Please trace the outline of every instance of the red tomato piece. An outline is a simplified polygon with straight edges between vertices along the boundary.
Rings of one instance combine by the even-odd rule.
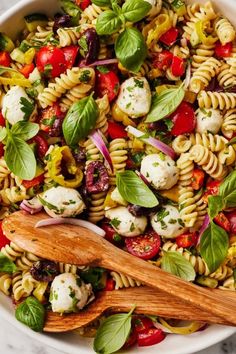
[[[221,181],[211,181],[207,183],[206,187],[206,191],[203,196],[203,198],[202,196],[204,202],[207,203],[208,201],[208,197],[212,195],[217,195],[219,191],[219,187],[221,183]]]
[[[192,177],[192,180],[191,185],[194,190],[199,190],[203,186],[205,175],[204,171],[199,169],[194,169]]]
[[[66,62],[64,54],[62,49],[57,48],[50,45],[51,46],[45,46],[41,48],[38,52],[36,56],[36,64],[39,71],[45,74],[45,76],[54,78],[57,77],[64,72],[65,72],[66,68]]]
[[[130,334],[123,347],[121,348],[126,349],[127,349],[131,347],[136,344],[137,340],[137,333],[136,331],[132,329]]]
[[[66,63],[66,68],[71,69],[74,65],[79,49],[79,47],[77,46],[70,46],[62,48],[64,55]]]
[[[154,345],[159,343],[165,339],[165,333],[160,329],[158,329],[154,327],[148,329],[144,332],[138,333],[138,337],[137,342],[138,340],[138,346],[149,346]]]
[[[30,181],[26,180],[23,180],[22,182],[23,186],[27,189],[37,186],[44,182],[44,174],[42,174],[37,177],[36,177]]]
[[[226,214],[227,216],[228,221],[229,219],[230,224],[230,228],[232,233],[235,234],[236,234],[236,210],[233,211]]]
[[[143,235],[138,236],[134,237],[129,237],[125,238],[125,244],[129,253],[133,255],[142,259],[149,260],[151,259],[158,254],[159,250],[160,250],[161,242],[160,236],[155,232],[154,231],[150,231],[150,232]]]
[[[35,67],[33,63],[29,64],[24,65],[20,70],[20,73],[24,75],[27,78],[29,78],[29,76],[33,71]]]
[[[155,57],[153,64],[154,67],[159,69],[161,70],[165,70],[170,67],[173,59],[173,54],[170,52],[166,50],[164,50]]]
[[[91,3],[91,0],[77,0],[75,1],[78,6],[84,11]]]
[[[219,58],[230,57],[233,49],[233,45],[232,42],[228,43],[224,45],[222,45],[220,41],[218,41],[215,46],[215,55]]]
[[[110,71],[107,73],[102,73],[98,71],[97,73],[96,82],[96,92],[98,96],[99,97],[103,97],[106,93],[108,96],[109,102],[113,101],[118,94],[119,92],[120,85],[118,76],[112,71]]]
[[[214,218],[214,222],[221,227],[227,232],[230,232],[231,228],[231,226],[230,222],[223,212],[221,212]]]
[[[145,316],[140,316],[134,315],[132,318],[132,323],[136,332],[138,333],[142,333],[144,331],[148,330],[149,328],[153,327],[153,321],[149,318]]]
[[[123,125],[119,124],[114,122],[108,121],[108,135],[109,135],[111,139],[123,138],[127,138],[127,133]]]
[[[173,58],[171,66],[171,71],[173,75],[177,77],[181,77],[185,72],[185,63],[183,59],[178,57],[179,56],[173,56]]]
[[[3,233],[2,226],[2,221],[0,221],[0,250],[3,246],[4,247],[9,244],[10,244],[10,240],[7,238],[6,237]]]
[[[175,136],[181,135],[186,133],[190,133],[195,130],[196,123],[196,119],[194,110],[190,104],[184,101],[179,105],[179,106],[175,112],[171,114],[170,118],[171,118],[174,124],[171,133],[174,137]]]
[[[121,241],[121,236],[118,234],[117,233],[109,223],[104,221],[101,225],[101,228],[106,232],[105,237],[108,241],[114,244],[116,244]]]
[[[37,153],[40,158],[43,158],[45,155],[48,149],[48,145],[47,141],[42,135],[38,134],[29,141],[31,143],[36,143],[37,147]]]
[[[11,63],[11,58],[9,52],[5,51],[0,51],[0,65],[2,66],[9,67]]]
[[[179,32],[177,28],[173,27],[171,28],[165,33],[160,37],[160,41],[166,45],[168,46],[172,46],[174,44],[177,39]]]
[[[62,112],[60,107],[59,103],[55,102],[53,105],[46,108],[41,111],[41,113],[39,121],[40,125],[40,129],[47,133],[50,132],[51,129],[55,120],[58,119],[62,119],[65,117],[65,113]]]
[[[107,291],[111,291],[115,290],[115,281],[113,279],[109,278],[106,280],[106,282],[105,289],[103,290]]]
[[[0,142],[0,158],[4,156],[4,152],[5,152],[4,148],[4,144]]]
[[[186,248],[194,246],[196,246],[196,245],[198,241],[198,236],[196,232],[193,233],[183,234],[177,237],[176,240],[176,244],[177,244],[179,248]]]
[[[0,111],[0,125],[1,127],[5,127],[6,123],[5,119]]]

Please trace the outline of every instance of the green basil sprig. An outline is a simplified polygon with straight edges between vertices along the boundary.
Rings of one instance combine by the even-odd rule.
[[[130,333],[131,329],[131,321],[132,317],[131,316],[134,309],[133,309],[127,314],[119,314],[113,315],[109,317],[102,323],[97,332],[96,335],[93,346],[96,353],[103,354],[109,354],[114,353],[121,349],[125,343]]]
[[[165,90],[158,95],[155,95],[152,104],[151,109],[148,115],[147,116],[146,122],[153,122],[158,121],[168,116],[176,110],[183,100],[185,95],[185,91],[182,86],[180,86],[176,88],[169,88]]]
[[[14,124],[11,129],[8,124],[6,128],[2,128],[0,131],[0,141],[3,141],[6,145],[4,157],[9,170],[19,177],[25,180],[30,180],[34,178],[36,173],[36,159],[33,151],[30,147],[26,142],[28,140],[34,137],[38,133],[39,129],[39,125],[35,123],[23,121],[21,121]]]
[[[111,1],[109,0],[92,0],[92,3],[96,5],[97,6],[102,7],[100,8],[110,7],[111,5]]]
[[[213,219],[223,210],[224,206],[224,202],[222,197],[220,196],[209,196],[208,199],[208,215],[209,215],[211,219]]]
[[[202,257],[206,263],[210,272],[214,272],[224,261],[227,255],[229,245],[229,241],[227,232],[212,221],[202,235],[200,242],[200,253]]]
[[[161,261],[161,268],[166,271],[175,275],[187,281],[193,281],[195,278],[196,274],[194,269],[191,263],[186,259],[178,252],[169,251],[165,251]]]
[[[79,6],[76,5],[75,2],[74,2],[70,0],[60,0],[60,5],[63,11],[70,16],[71,16],[71,25],[77,26],[80,16],[81,12],[82,12]]]
[[[7,257],[1,252],[0,253],[0,272],[11,273],[13,273],[17,271],[17,268],[15,264]]]
[[[17,320],[26,325],[33,330],[37,332],[41,332],[43,331],[45,316],[45,310],[42,304],[35,298],[31,296],[32,297],[29,297],[17,307],[15,314]]]
[[[143,19],[151,9],[151,5],[147,1],[127,0],[122,7],[122,12],[127,20],[131,22],[137,22]]]
[[[159,203],[155,195],[154,194],[143,181],[140,177],[137,176],[135,172],[131,171],[126,171],[117,174],[116,178],[116,182],[119,192],[124,199],[128,202],[137,205],[149,208],[156,207]]]
[[[120,18],[115,12],[111,10],[107,10],[107,11],[101,13],[99,17],[99,21],[97,21],[96,30],[98,34],[99,35],[103,35],[107,33],[112,34],[119,30],[122,24],[122,22]]]
[[[68,145],[73,146],[77,145],[80,140],[88,136],[91,130],[95,127],[99,112],[98,111],[98,107],[95,101],[91,95],[88,97],[84,98],[77,102],[72,105],[67,114],[63,122],[63,134]]]

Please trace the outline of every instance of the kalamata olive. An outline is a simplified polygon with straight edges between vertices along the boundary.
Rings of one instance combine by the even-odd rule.
[[[62,27],[70,27],[71,23],[71,17],[69,15],[65,14],[64,15],[56,14],[54,18],[54,22],[53,31],[55,33],[57,33],[57,30]]]
[[[86,186],[88,193],[98,193],[107,191],[109,187],[109,177],[106,169],[102,162],[98,161],[92,161],[88,166],[86,172]]]
[[[55,262],[46,260],[41,260],[43,261],[38,261],[34,263],[30,270],[30,275],[31,273],[32,277],[38,281],[51,282],[59,273],[57,264]]]
[[[58,137],[62,135],[62,128],[63,118],[59,117],[61,118],[56,118],[49,132],[49,136],[54,137]]]
[[[83,34],[82,38],[85,38],[87,44],[87,48],[86,52],[84,49],[84,64],[87,65],[91,64],[92,63],[97,60],[99,54],[100,48],[100,41],[95,29],[93,28],[88,28]]]
[[[86,158],[86,154],[84,149],[80,148],[81,149],[76,148],[73,152],[73,156],[75,159],[77,163],[79,163],[83,162]]]
[[[147,216],[156,211],[157,208],[156,207],[154,208],[147,208],[136,205],[130,204],[129,203],[128,208],[129,212],[136,217],[145,216]]]

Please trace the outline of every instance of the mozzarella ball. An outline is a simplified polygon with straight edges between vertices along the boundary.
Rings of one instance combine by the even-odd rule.
[[[117,187],[116,187],[112,193],[111,194],[111,199],[118,204],[125,206],[129,205],[128,204],[128,202],[124,200],[119,191]]]
[[[65,313],[76,312],[79,310],[83,309],[90,299],[90,297],[93,293],[92,292],[92,288],[91,284],[86,284],[81,280],[79,276],[71,273],[64,273],[55,277],[51,285],[50,294],[50,302],[52,306],[52,312]]]
[[[141,163],[141,167],[140,172],[154,188],[158,190],[169,189],[173,187],[177,183],[179,175],[179,171],[176,166],[175,161],[168,156],[161,153],[158,154],[154,154],[148,155],[144,157]]]
[[[146,79],[146,78],[133,77],[126,80],[121,86],[119,95],[116,103],[120,109],[122,111],[128,115],[132,118],[136,118],[141,117],[145,115],[150,111],[151,103],[151,92],[150,87]]]
[[[23,88],[19,86],[13,86],[7,93],[4,97],[2,105],[2,113],[5,119],[7,119],[10,124],[13,125],[18,122],[24,120],[25,114],[22,110],[21,98],[24,98],[31,102],[31,100]],[[34,114],[35,112],[31,113]]]
[[[180,216],[179,210],[175,207],[170,205],[164,205],[163,208],[151,217],[151,224],[154,230],[161,236],[165,238],[174,238],[182,234],[186,229],[184,225]]]
[[[209,132],[213,134],[217,134],[221,128],[221,127],[223,123],[223,116],[220,111],[221,110],[211,109],[207,109],[203,108],[205,109],[198,109],[196,113],[196,118],[197,122],[196,127],[196,132],[200,133],[200,134]]]
[[[146,228],[147,224],[147,217],[143,216],[139,217],[136,217],[130,213],[126,207],[122,206],[114,208],[113,208],[106,211],[105,214],[106,217],[111,220],[111,224],[117,233],[118,233],[122,236],[129,237],[137,236],[143,234]]]
[[[41,197],[44,208],[48,215],[54,218],[63,217],[73,217],[81,213],[85,209],[85,205],[79,192],[75,189],[58,186],[59,187],[54,187],[44,192]]]
[[[147,2],[151,4],[152,6],[152,7],[148,14],[149,17],[153,17],[159,14],[162,6],[162,0],[144,0]]]

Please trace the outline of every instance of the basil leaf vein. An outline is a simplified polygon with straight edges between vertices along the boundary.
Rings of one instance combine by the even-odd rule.
[[[220,196],[209,196],[208,199],[208,213],[211,219],[213,219],[221,212],[224,207],[224,201],[222,197]]]
[[[13,262],[12,260],[11,260],[7,257],[1,252],[0,253],[0,272],[13,273],[17,271],[17,267],[16,266]]]
[[[158,95],[155,95],[152,104],[151,109],[148,115],[147,116],[146,122],[153,122],[158,121],[168,116],[175,111],[183,100],[185,95],[185,92],[182,86],[178,86],[180,87],[167,89],[162,92]]]
[[[17,320],[28,326],[28,327],[37,332],[41,332],[43,331],[45,315],[45,310],[42,304],[35,298],[31,296],[32,297],[29,297],[17,307],[15,314]]]
[[[102,12],[98,17],[96,24],[96,30],[99,36],[100,35],[106,35],[111,34],[117,32],[120,28],[122,24],[122,22],[118,15],[113,11],[112,10],[109,10]]]
[[[38,133],[39,129],[39,125],[35,123],[29,122],[22,121],[18,122],[12,126],[11,133],[12,135],[13,133],[14,137],[17,137],[23,140],[28,140],[34,137]]]
[[[224,199],[225,207],[228,208],[232,207],[236,207],[236,171],[234,171],[229,174],[219,188],[219,195]]]
[[[137,205],[149,208],[156,207],[159,203],[155,195],[154,194],[143,181],[140,177],[137,176],[135,172],[131,171],[123,171],[125,172],[118,173],[116,177],[116,182],[119,192],[124,199],[128,202]]]
[[[195,278],[196,274],[194,269],[191,263],[182,255],[178,252],[166,251],[168,252],[164,252],[164,255],[161,261],[161,268],[166,271],[175,275],[187,281],[193,281]]]
[[[140,0],[126,0],[123,6],[122,7],[122,11],[124,15],[127,20],[133,22],[137,22],[143,19],[151,9],[152,8],[151,4],[146,1]]]

